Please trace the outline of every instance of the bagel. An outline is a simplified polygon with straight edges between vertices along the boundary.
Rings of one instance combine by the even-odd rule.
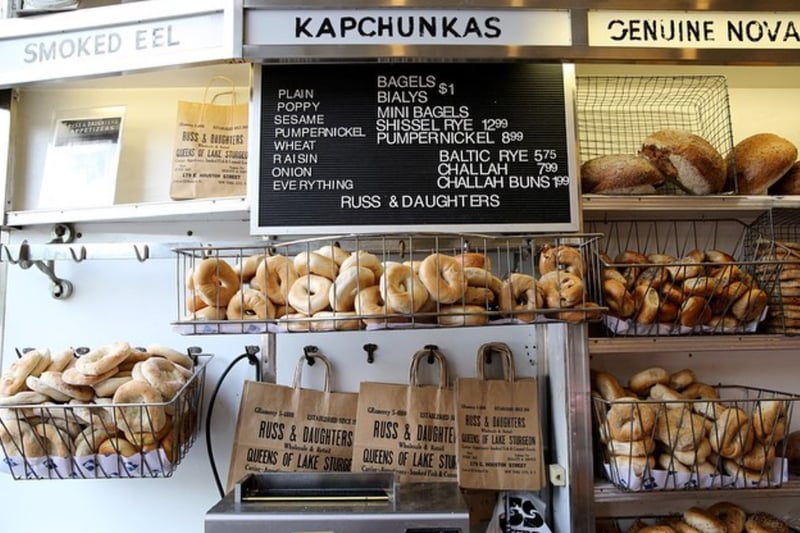
[[[341,312],[354,311],[356,293],[362,289],[374,285],[376,279],[372,270],[363,266],[354,266],[340,271],[329,291],[329,298],[330,306],[334,311]]]
[[[661,304],[658,293],[653,287],[645,285],[640,285],[635,288],[633,295],[636,309],[634,313],[634,320],[638,323],[644,325],[652,324],[657,320]]]
[[[362,267],[370,269],[374,275],[374,279],[378,280],[383,273],[383,264],[377,256],[368,252],[359,250],[358,252],[352,254],[342,262],[339,269],[340,273],[343,271],[353,267]]]
[[[488,317],[484,307],[476,305],[463,305],[452,304],[441,306],[437,321],[439,325],[446,326],[480,326],[488,323]]]
[[[586,263],[580,250],[574,246],[566,245],[560,245],[556,246],[549,244],[544,244],[540,252],[538,265],[540,276],[558,270],[565,271],[584,279],[586,273]]]
[[[498,297],[498,307],[505,316],[512,317],[524,322],[533,322],[537,316],[535,311],[543,307],[543,298],[538,285],[534,277],[526,274],[516,273],[511,273],[507,280],[503,282]]]
[[[114,367],[106,373],[98,375],[88,375],[81,372],[75,367],[71,367],[62,372],[62,380],[66,383],[79,386],[86,385],[90,386],[100,382],[118,373],[120,368]]]
[[[118,367],[129,355],[131,351],[131,347],[128,343],[124,342],[117,342],[94,349],[79,357],[75,365],[77,370],[85,375],[96,376],[103,374],[114,368]]]
[[[707,511],[720,520],[725,523],[727,529],[727,533],[743,533],[746,519],[746,513],[742,508],[735,504],[722,501],[724,502],[717,502],[708,507]]]
[[[685,451],[697,448],[706,436],[705,426],[703,417],[695,414],[687,407],[672,409],[661,409],[656,418],[655,436],[656,440],[664,444],[667,450],[671,452],[675,450]]]
[[[767,305],[768,299],[766,292],[758,288],[752,288],[736,300],[731,307],[731,313],[743,322],[749,322],[758,319]]]
[[[656,445],[654,440],[649,436],[641,440],[627,441],[609,440],[606,445],[608,450],[612,455],[636,457],[645,457],[650,455],[655,451]]]
[[[544,297],[546,307],[551,309],[566,308],[574,307],[582,303],[585,299],[585,287],[582,278],[574,274],[563,271],[552,271],[539,278],[538,283]]]
[[[29,375],[26,379],[25,384],[30,391],[38,393],[48,397],[48,399],[58,402],[68,402],[72,397],[48,385],[39,377]]]
[[[687,368],[670,374],[669,385],[671,388],[677,391],[681,391],[689,386],[696,381],[696,375],[692,369]]]
[[[729,313],[731,305],[737,300],[746,294],[750,290],[750,286],[740,281],[730,281],[722,286],[718,291],[714,299],[710,301],[712,312],[716,315],[720,315],[724,313]]]
[[[701,508],[693,506],[687,509],[683,513],[683,520],[689,525],[695,528],[702,533],[727,533],[727,525],[711,513]]]
[[[772,468],[776,455],[775,446],[771,445],[766,445],[758,443],[754,445],[752,449],[740,457],[734,459],[738,464],[747,469],[752,471],[763,472],[768,471]]]
[[[140,369],[142,377],[162,396],[165,401],[171,401],[191,377],[192,375],[190,371],[165,359],[158,357],[154,357],[142,362]]]
[[[628,292],[624,283],[614,279],[605,279],[602,286],[606,304],[609,308],[611,314],[620,318],[626,318],[632,316],[636,309],[636,304],[632,295]]]
[[[606,372],[597,372],[594,376],[594,380],[595,388],[603,399],[609,402],[625,396],[625,391],[613,374]]]
[[[496,298],[496,293],[488,288],[482,287],[478,287],[467,285],[463,298],[463,304],[466,305],[480,306],[484,310],[488,309],[494,305]]]
[[[703,438],[698,445],[687,450],[680,450],[676,449],[672,450],[672,455],[676,460],[685,465],[690,467],[704,463],[705,463],[712,453],[712,449],[709,441],[707,438]]]
[[[634,281],[634,286],[637,287],[642,286],[658,290],[665,284],[670,281],[670,276],[669,272],[666,268],[662,267],[651,266],[643,269]]]
[[[221,307],[207,306],[185,315],[185,320],[196,321],[216,321],[225,320],[227,311],[226,307]]]
[[[362,317],[362,321],[366,324],[378,324],[388,322],[395,322],[404,321],[403,317],[387,316],[389,312],[385,303],[381,295],[381,291],[379,285],[375,285],[361,290],[357,292],[354,306],[356,313]]]
[[[411,266],[396,262],[386,262],[384,266],[384,271],[379,281],[381,295],[390,313],[410,314],[419,311],[431,295],[420,277],[415,274]]]
[[[776,442],[784,436],[776,434],[776,429],[786,412],[786,401],[773,399],[772,400],[762,399],[755,404],[752,414],[752,425],[757,439],[761,442]]]
[[[32,350],[25,353],[20,357],[12,362],[10,366],[3,372],[0,378],[0,396],[10,396],[22,391],[28,376],[33,374],[37,367],[45,357],[45,350]]]
[[[165,358],[183,367],[191,370],[194,365],[193,359],[187,354],[160,344],[149,344],[146,348],[146,353]]]
[[[705,258],[705,253],[697,249],[693,249],[684,256],[676,261],[674,265],[669,265],[665,267],[670,273],[673,282],[680,283],[687,279],[699,276],[703,274],[704,267],[703,263]]]
[[[632,265],[622,268],[621,273],[626,280],[625,284],[627,289],[628,288],[632,287],[641,272],[649,263],[648,259],[644,254],[631,250],[626,250],[616,255],[613,263],[625,265]]]
[[[659,367],[651,367],[633,374],[629,379],[629,388],[638,395],[646,396],[653,385],[660,383],[665,385],[669,383],[670,374],[666,369]]]
[[[0,449],[4,452],[6,456],[35,457],[41,457],[45,455],[45,450],[37,434],[29,423],[24,420],[15,420],[12,422],[0,423]]]
[[[134,379],[118,387],[113,397],[115,418],[120,429],[127,432],[136,433],[142,431],[156,433],[165,426],[167,419],[163,406],[157,404],[163,402],[163,397],[151,384],[144,380]]]
[[[311,331],[333,331],[356,330],[361,329],[361,321],[354,311],[319,311],[311,317],[312,319],[309,323],[309,327]]]
[[[228,320],[265,320],[274,318],[275,312],[274,305],[269,299],[256,289],[246,288],[238,290],[230,300],[226,309],[226,315]]]
[[[606,417],[609,433],[612,439],[623,441],[641,440],[651,435],[655,422],[655,412],[651,406],[632,397],[622,397],[612,402]]]
[[[282,255],[272,255],[265,258],[258,266],[255,276],[250,282],[251,287],[259,290],[266,295],[269,300],[275,304],[282,305],[288,303],[288,294],[291,287],[298,277],[294,264],[291,260]]]
[[[465,253],[454,255],[454,259],[462,265],[462,269],[471,268],[479,268],[487,271],[491,271],[491,261],[488,255],[483,253],[471,252]]]
[[[670,408],[682,407],[685,406],[685,398],[682,394],[666,385],[659,383],[655,383],[649,390],[649,396],[651,399],[665,402],[665,407]]]
[[[339,267],[348,259],[351,254],[337,245],[325,245],[314,251],[314,253],[321,255],[330,259]]]
[[[293,308],[302,313],[309,316],[326,309],[329,305],[329,296],[330,290],[333,284],[329,279],[320,275],[312,274],[307,274],[299,277],[293,284],[288,294],[289,303]]]
[[[730,408],[725,410],[715,422],[709,432],[709,440],[714,451],[724,458],[736,458],[750,451],[754,443],[754,434],[748,415],[740,408]]]
[[[461,301],[466,287],[466,281],[463,268],[460,262],[450,256],[439,253],[434,253],[426,257],[419,266],[419,277],[432,298],[442,304],[451,304]]]
[[[464,271],[467,287],[483,288],[491,290],[496,296],[499,295],[502,289],[503,282],[489,271],[478,267],[466,267]]]
[[[768,473],[746,469],[732,459],[722,459],[722,467],[726,475],[733,477],[735,482],[749,486],[758,486],[767,481],[769,477]]]
[[[641,477],[647,472],[654,469],[656,465],[656,460],[652,455],[647,457],[639,456],[611,455],[610,465],[617,475],[615,476],[626,479],[630,479],[632,475],[636,477]]]
[[[750,515],[745,522],[745,531],[748,533],[789,533],[792,531],[787,524],[778,518],[766,512],[757,512]]]
[[[240,278],[240,282],[248,282],[255,276],[260,263],[262,263],[265,257],[264,255],[249,255],[251,256],[241,258],[239,262],[234,266],[234,270]]]
[[[66,458],[71,456],[72,439],[67,432],[57,427],[53,424],[44,422],[33,425],[34,432],[38,435],[42,447],[43,455],[61,457]],[[27,457],[33,457],[29,452]]]
[[[225,260],[217,258],[207,258],[200,261],[193,270],[192,278],[192,286],[195,294],[209,306],[218,307],[223,307],[227,305],[230,299],[240,288],[240,279],[233,267],[228,264]]]
[[[690,474],[693,470],[689,466],[680,462],[672,455],[668,453],[663,453],[658,455],[657,464],[660,468],[670,473]]]
[[[141,452],[137,449],[133,444],[121,437],[112,437],[101,442],[97,449],[97,453],[104,455],[110,455],[117,454],[124,457],[131,457]]]
[[[685,296],[700,296],[706,298],[710,298],[718,294],[721,288],[720,278],[716,278],[707,276],[698,276],[690,278],[684,280],[682,286],[682,290]]]
[[[68,398],[60,401],[68,401],[73,398],[78,400],[89,401],[93,398],[94,394],[92,387],[86,386],[74,385],[64,382],[61,372],[44,371],[38,379],[40,383],[58,392]]]
[[[298,277],[303,277],[310,274],[316,275],[327,279],[331,281],[335,280],[339,268],[336,262],[329,256],[322,255],[315,252],[301,252],[294,257],[293,264]]]
[[[67,368],[72,363],[76,361],[74,349],[65,349],[54,355],[51,355],[51,362],[45,371],[49,371],[60,372]]]
[[[711,319],[713,315],[710,307],[706,299],[701,296],[690,296],[683,301],[680,307],[679,314],[679,321],[682,326],[692,328],[701,325],[707,324]]]

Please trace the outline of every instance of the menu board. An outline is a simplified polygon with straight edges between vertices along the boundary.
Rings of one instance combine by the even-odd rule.
[[[577,229],[577,187],[571,174],[563,67],[559,65],[498,63],[390,64],[318,64],[262,66],[260,87],[258,177],[254,233],[309,233],[442,230],[449,231],[564,231]]]

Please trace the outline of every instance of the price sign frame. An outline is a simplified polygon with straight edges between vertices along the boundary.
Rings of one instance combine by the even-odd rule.
[[[575,73],[573,64],[490,63],[486,64],[416,63],[254,65],[250,109],[248,194],[251,199],[250,234],[273,236],[410,232],[529,233],[572,232],[580,230],[580,195],[575,104]],[[408,99],[421,98],[426,89],[428,104],[415,107],[433,107],[462,124],[475,107],[482,109],[462,132],[449,131],[442,118],[418,122],[402,122],[417,136],[399,146],[385,146],[397,141],[397,127],[385,127],[403,114],[380,121],[381,98],[405,100],[399,107],[414,108]],[[511,81],[522,71],[530,87],[520,93],[512,83],[497,85],[488,92],[482,88],[495,73]],[[412,80],[410,71],[423,72],[409,83],[427,86],[383,91],[380,86],[396,72],[401,84]],[[337,88],[325,93],[333,68],[354,85],[339,81]],[[470,79],[470,105],[459,99],[466,88],[463,75]],[[460,66],[468,73],[458,75],[462,88],[447,75]],[[437,140],[458,138],[457,144],[437,144]],[[536,93],[537,82],[545,86],[541,95]],[[442,105],[445,97],[452,97],[451,105]],[[495,106],[507,114],[491,114]],[[535,145],[535,139],[546,139],[547,144]],[[538,81],[535,72],[549,72]],[[284,149],[287,140],[300,142]],[[527,115],[523,127],[513,129]],[[525,74],[524,69],[533,69],[534,75]]]

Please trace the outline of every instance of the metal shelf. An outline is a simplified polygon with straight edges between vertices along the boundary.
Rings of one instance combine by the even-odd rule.
[[[176,222],[193,219],[200,215],[209,220],[249,220],[249,202],[246,197],[235,197],[194,200],[123,204],[105,207],[88,208],[11,211],[6,214],[6,225],[12,227],[18,227],[42,224],[51,224],[81,222],[116,222],[146,220]]]
[[[748,212],[759,213],[774,207],[800,207],[800,197],[794,196],[739,196],[733,195],[699,196],[612,196],[586,194],[582,196],[582,209],[585,219],[606,219],[608,212],[623,212],[629,217],[631,211],[647,212],[651,216],[669,219],[690,217],[694,219],[716,217],[726,214]]]
[[[750,335],[703,335],[683,336],[590,338],[589,343],[589,354],[641,353],[664,352],[691,352],[736,351],[796,350],[800,349],[800,336],[768,335],[754,334]]]
[[[683,491],[665,491],[631,492],[622,491],[606,481],[600,480],[594,484],[594,512],[596,517],[626,517],[644,516],[652,514],[662,516],[673,513],[680,513],[694,505],[706,506],[718,501],[744,502],[744,507],[772,512],[786,505],[787,500],[800,498],[800,479],[792,476],[789,481],[776,488],[742,489],[718,489]],[[793,519],[800,519],[800,510],[795,509]]]

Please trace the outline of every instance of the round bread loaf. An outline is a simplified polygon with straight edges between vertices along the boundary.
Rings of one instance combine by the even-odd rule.
[[[771,195],[796,195],[800,194],[800,161],[794,163],[784,175],[774,184],[769,188],[768,193]]]
[[[797,159],[798,151],[796,146],[786,139],[771,133],[759,133],[746,138],[738,143],[729,157],[728,176],[728,181],[731,185],[736,179],[738,193],[744,195],[759,195],[766,194],[770,186],[776,183],[791,167]],[[729,161],[732,156],[735,161]]]
[[[646,158],[669,180],[691,194],[699,195],[716,194],[723,190],[726,180],[726,172],[725,161],[718,151],[707,141],[699,136],[683,130],[675,129],[664,129],[653,133],[644,140],[639,154]]]
[[[613,154],[602,156],[587,161],[581,165],[581,184],[583,193],[604,194],[656,194],[655,186],[662,184],[665,177],[648,161],[640,156],[628,154]]]

